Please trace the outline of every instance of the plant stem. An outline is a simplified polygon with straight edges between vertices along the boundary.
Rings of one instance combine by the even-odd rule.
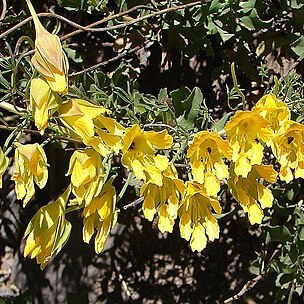
[[[288,298],[287,303],[287,304],[291,304],[292,302],[292,298],[295,288],[296,283],[295,285],[295,278],[291,283],[291,287]]]
[[[246,110],[246,105],[245,96],[241,91],[239,88],[237,81],[237,79],[235,71],[235,64],[234,61],[231,65],[231,73],[233,81],[234,87],[236,91],[239,95],[241,97],[243,106],[243,110]]]
[[[117,202],[119,202],[123,196],[127,188],[128,187],[131,180],[132,174],[130,171],[128,174],[128,176],[123,187],[117,197]]]

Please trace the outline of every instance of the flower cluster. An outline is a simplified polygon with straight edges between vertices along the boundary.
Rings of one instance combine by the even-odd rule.
[[[29,224],[25,234],[26,242],[24,254],[36,258],[42,269],[55,254],[59,252],[69,237],[71,225],[65,218],[66,213],[81,209],[83,218],[83,241],[89,243],[95,233],[95,250],[98,254],[103,250],[108,236],[117,219],[118,210],[116,205],[120,198],[113,184],[114,175],[110,176],[113,157],[120,160],[128,174],[139,181],[143,215],[148,221],[158,218],[158,227],[161,232],[173,232],[175,221],[179,221],[180,236],[190,242],[190,246],[193,251],[201,251],[206,247],[208,240],[212,242],[219,238],[220,230],[218,222],[222,209],[219,199],[222,184],[226,183],[232,195],[247,214],[251,224],[261,223],[264,215],[263,210],[272,207],[274,200],[270,185],[276,182],[278,176],[283,182],[289,182],[296,178],[304,178],[304,125],[291,120],[290,112],[286,104],[272,94],[264,95],[251,110],[236,112],[225,125],[226,139],[214,131],[205,130],[197,132],[189,143],[185,163],[188,179],[185,174],[178,174],[172,155],[174,140],[167,130],[149,131],[137,124],[125,127],[109,116],[112,112],[102,106],[85,100],[68,97],[68,63],[58,37],[49,33],[41,24],[30,1],[26,0],[33,18],[36,30],[35,51],[32,61],[40,76],[31,80],[29,102],[28,108],[33,117],[35,125],[42,135],[48,127],[57,127],[56,123],[60,123],[61,130],[79,144],[71,156],[68,170],[66,175],[70,177],[70,183],[65,192],[53,202],[39,209]],[[47,158],[42,145],[15,143],[15,165],[12,179],[15,183],[16,196],[26,205],[35,194],[35,184],[41,189],[46,185],[48,177]],[[2,187],[2,176],[7,168],[9,160],[0,148],[0,187]],[[265,157],[266,153],[272,153],[274,157]],[[275,169],[274,164],[279,165],[279,173]],[[126,189],[127,183],[121,188]]]

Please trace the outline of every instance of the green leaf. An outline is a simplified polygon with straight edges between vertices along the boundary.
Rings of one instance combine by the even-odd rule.
[[[261,19],[260,18],[258,14],[256,9],[255,8],[251,10],[250,17],[253,23],[256,28],[264,28],[271,25],[273,21],[273,18],[269,19],[270,20],[265,21]]]
[[[186,87],[182,87],[182,88],[175,90],[171,92],[172,101],[175,109],[176,115],[177,117],[182,115],[185,111],[186,110],[183,103],[189,95],[191,91]]]
[[[304,227],[301,227],[299,233],[299,239],[303,241],[304,241]]]
[[[239,3],[240,7],[242,7],[244,9],[251,9],[255,8],[256,2],[256,0],[250,0],[246,1],[243,1]]]
[[[80,54],[75,51],[77,50],[74,50],[68,47],[63,47],[65,52],[66,52],[68,58],[77,63],[79,63],[83,62],[83,60]]]
[[[297,40],[292,43],[291,48],[294,52],[296,55],[300,56],[304,55],[304,38],[302,35],[301,37],[297,39]]]
[[[234,34],[232,34],[224,30],[217,26],[218,33],[219,33],[223,42],[225,42],[232,38],[233,36],[234,38]]]
[[[244,16],[239,19],[241,24],[246,28],[249,30],[255,30],[255,26],[253,24],[252,19],[248,16]]]
[[[168,95],[167,88],[164,88],[160,90],[158,96],[158,100],[160,101],[164,99],[167,99],[168,97]]]
[[[188,88],[182,88],[171,93],[172,99],[176,110],[177,122],[182,128],[189,130],[193,129],[203,100],[203,96],[201,90],[196,86],[192,91],[188,97],[189,92],[190,92]]]
[[[265,230],[269,233],[271,240],[272,241],[277,241],[282,243],[291,242],[292,242],[293,238],[290,232],[287,227],[278,225],[276,226],[265,226]]]
[[[289,283],[294,279],[294,275],[292,274],[280,273],[277,277],[275,283],[277,287],[286,288],[288,288]]]
[[[231,115],[232,117],[233,112],[232,112],[225,114],[220,120],[216,122],[213,126],[214,131],[218,132],[223,130],[225,126],[226,123],[230,117]]]
[[[290,0],[290,4],[291,8],[295,9],[299,9],[304,6],[304,4],[302,0]]]
[[[220,0],[213,0],[210,5],[209,10],[210,13],[217,12],[220,10],[223,5]]]

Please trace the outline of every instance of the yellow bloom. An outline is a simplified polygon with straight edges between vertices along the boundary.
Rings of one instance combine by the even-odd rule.
[[[122,137],[126,129],[113,119],[108,117],[105,117],[100,115],[93,120],[94,124],[94,128],[96,135],[93,137],[84,140],[84,143],[89,146],[91,146],[102,155],[105,156],[112,152],[118,154],[122,147]]]
[[[230,177],[228,181],[228,186],[231,192],[235,199],[239,202],[242,207],[244,211],[248,213],[250,223],[253,224],[257,223],[261,223],[263,217],[263,213],[262,209],[271,207],[273,202],[273,196],[271,190],[258,181],[262,179],[270,183],[275,183],[277,176],[277,172],[273,169],[272,165],[254,165],[251,171],[246,178],[238,176],[235,172],[235,165],[231,163],[230,170]]]
[[[43,134],[48,125],[48,120],[61,104],[61,99],[58,94],[54,93],[51,89],[47,82],[40,78],[35,78],[31,80],[30,97],[30,107],[29,107],[33,114],[35,120],[35,124],[41,134]]]
[[[66,103],[64,104],[58,109],[59,117],[65,126],[74,132],[83,139],[88,139],[95,135],[93,119],[104,113],[109,112],[103,107],[95,105],[87,101],[79,99],[71,99]]]
[[[81,139],[85,145],[92,147],[103,156],[110,154],[113,151],[117,153],[122,147],[121,142],[121,138],[124,131],[124,128],[112,118],[105,117],[100,114],[108,113],[112,112],[101,106],[98,106],[84,100],[78,99],[72,99],[58,108],[59,118],[68,129],[75,133],[75,137]]]
[[[108,235],[115,224],[117,219],[116,202],[116,195],[115,188],[111,185],[114,179],[113,177],[103,186],[102,190],[98,196],[93,198],[91,202],[85,207],[83,213],[84,217],[83,238],[84,242],[89,243],[94,233],[95,228],[97,232],[95,238],[95,249],[96,253],[100,253],[103,249]]]
[[[277,97],[273,94],[268,94],[264,96],[263,96],[253,108],[252,111],[259,113],[262,117],[266,119],[270,122],[272,130],[276,133],[280,128],[286,121],[290,119],[290,111],[286,104],[283,102],[277,99]]]
[[[161,172],[165,170],[168,166],[168,159],[162,155],[155,155],[157,151],[155,148],[164,149],[171,147],[173,140],[166,130],[160,132],[150,131],[142,131],[139,126],[136,124],[126,130],[123,141],[122,158],[122,164],[134,172],[136,178],[146,180],[147,175],[154,184],[161,186],[162,184],[162,176]]]
[[[163,233],[167,231],[168,232],[172,232],[175,220],[177,217],[177,212],[179,207],[180,195],[184,193],[184,189],[185,187],[183,181],[178,178],[177,172],[173,164],[170,164],[166,170],[162,172],[162,179],[163,177],[162,187],[155,184],[150,180],[141,187],[140,195],[144,197],[143,207],[143,211],[145,218],[152,222],[155,214],[158,213],[159,218],[158,225],[159,230]]]
[[[229,176],[228,167],[224,164],[223,158],[227,158],[230,159],[232,155],[232,151],[229,145],[228,141],[224,140],[215,132],[202,131],[195,134],[193,141],[189,146],[187,154],[187,158],[190,158],[190,162],[192,170],[193,178],[196,181],[205,185],[207,196],[216,196],[220,189],[220,181]]]
[[[272,149],[274,154],[281,166],[279,175],[280,179],[289,182],[294,178],[304,178],[304,125],[293,121],[286,121],[286,131],[283,133],[278,135],[273,139],[272,144]]]
[[[193,252],[196,250],[200,252],[207,246],[207,236],[210,241],[213,241],[219,237],[219,226],[216,218],[212,215],[211,210],[213,209],[217,214],[221,214],[221,208],[219,202],[215,199],[210,198],[206,193],[206,190],[203,185],[194,181],[192,182],[186,182],[186,191],[182,201],[182,205],[179,211],[180,223],[180,231],[181,237],[189,241],[190,239],[190,246]]]
[[[251,170],[252,166],[256,164],[258,165],[262,163],[263,153],[264,148],[261,142],[267,143],[273,136],[273,130],[271,129],[270,122],[263,118],[259,113],[250,111],[237,111],[236,113],[225,126],[227,137],[233,152],[232,156],[232,160],[235,164],[235,173],[245,178]]]
[[[21,145],[20,143],[16,143],[15,156],[15,164],[14,173],[11,179],[15,181],[15,189],[17,197],[19,200],[23,199],[23,205],[25,206],[33,196],[35,194],[34,181],[37,185],[41,189],[46,185],[48,177],[47,163],[47,159],[44,151],[39,144],[33,144]]]
[[[9,164],[9,160],[8,157],[6,157],[1,148],[0,146],[0,190],[2,187],[2,177],[7,168]]]
[[[69,167],[67,175],[71,175],[72,192],[76,196],[76,200],[79,205],[84,201],[86,206],[92,201],[93,197],[97,196],[100,192],[102,188],[103,184],[104,174],[104,168],[102,162],[101,155],[91,148],[80,151],[75,151],[72,156],[70,160]]]
[[[47,81],[53,91],[61,93],[65,93],[68,88],[67,80],[68,74],[68,61],[62,49],[59,37],[56,35],[51,34],[42,26],[30,1],[26,0],[28,6],[34,22],[36,32],[35,49],[35,53],[32,58],[32,62],[35,67],[38,71]]]
[[[65,208],[70,192],[70,187],[68,187],[66,191],[53,202],[39,209],[28,225],[24,235],[26,239],[26,244],[24,250],[24,258],[30,254],[31,258],[35,258],[35,257],[42,270],[47,265],[52,257],[58,254],[69,238],[72,226],[65,218]]]

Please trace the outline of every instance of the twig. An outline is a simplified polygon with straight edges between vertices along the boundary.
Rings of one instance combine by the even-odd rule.
[[[132,173],[130,172],[129,171],[128,176],[125,182],[123,187],[117,197],[117,202],[119,202],[125,193],[130,183],[132,177]]]
[[[106,17],[105,18],[88,25],[84,27],[86,32],[87,31],[95,31],[96,29],[97,28],[93,29],[92,28],[103,23],[110,21],[128,14],[139,9],[144,8],[148,9],[153,10],[153,8],[148,7],[144,5],[138,5],[128,10]],[[75,31],[74,31],[65,35],[60,38],[61,40],[65,40],[70,37],[78,34],[84,31],[80,29]]]
[[[146,124],[145,123],[144,128],[157,127],[164,127],[170,129],[175,132],[177,132],[177,130],[173,127],[170,125],[162,123],[149,123],[151,124]]]
[[[291,287],[288,297],[287,304],[291,304],[292,302],[293,293],[294,293],[296,285],[296,279],[294,279],[291,283]]]
[[[233,301],[238,299],[250,290],[262,279],[271,271],[269,270],[268,270],[257,276],[253,279],[248,281],[239,292],[235,295],[227,299],[222,303],[226,304],[234,302]],[[279,244],[276,249],[275,249],[268,262],[269,263],[275,258],[280,251],[283,245]]]
[[[147,43],[147,41],[144,46],[139,45],[130,50],[125,50],[116,56],[106,61],[101,62],[77,72],[72,73],[68,76],[71,77],[72,77],[86,73],[92,71],[100,67],[104,66],[108,64],[116,61],[123,58],[125,56],[133,53],[143,48],[144,48]]]
[[[2,11],[0,17],[0,21],[4,19],[6,14],[7,9],[7,5],[6,0],[2,0]]]
[[[95,26],[111,20],[116,18],[121,17],[129,13],[141,8],[149,8],[143,5],[139,5],[123,12],[113,15],[107,17],[103,19],[86,26],[82,26],[60,15],[53,13],[38,13],[37,16],[42,17],[49,17],[56,18],[65,22],[76,28],[78,28],[78,30],[70,33],[61,37],[61,40],[65,40],[71,36],[75,35],[84,31],[90,31],[92,32],[100,30],[100,28],[95,29],[91,28]],[[0,35],[0,39],[4,38],[12,32],[21,27],[32,20],[32,16],[30,16]],[[6,0],[1,0],[4,1]]]
[[[131,21],[124,23],[108,27],[98,28],[92,28],[92,25],[93,24],[86,26],[82,26],[60,15],[52,13],[41,13],[36,15],[41,17],[44,16],[53,17],[61,20],[79,29],[78,31],[75,31],[64,36],[60,38],[62,40],[66,39],[83,31],[96,32],[101,32],[108,31],[125,27],[150,18],[170,12],[195,6],[202,4],[204,2],[201,0],[195,2],[167,8],[162,10],[156,11],[146,15],[136,18]],[[29,17],[24,20],[10,29],[0,35],[0,39],[2,39],[6,36],[25,24],[31,20],[32,20],[32,17]],[[100,20],[98,24],[100,24],[123,15],[126,14],[127,11],[117,14]],[[97,21],[93,25],[96,25]]]
[[[264,272],[266,273],[260,274],[253,279],[248,281],[239,292],[235,295],[229,298],[224,301],[224,304],[232,303],[233,301],[238,299],[251,289],[262,279],[263,279],[268,272]]]
[[[177,168],[189,168],[189,165],[186,164],[174,163],[174,166]]]
[[[40,17],[49,17],[56,18],[65,22],[75,27],[80,29],[85,30],[86,27],[84,27],[60,15],[53,13],[40,13],[36,15]],[[24,25],[29,22],[33,19],[32,16],[30,16],[6,31],[0,35],[0,39],[2,39],[8,35]]]
[[[131,21],[124,23],[107,27],[101,28],[88,29],[90,30],[88,31],[97,32],[103,32],[117,29],[129,26],[141,21],[160,15],[170,12],[183,9],[188,8],[199,5],[200,5],[204,2],[201,0],[200,1],[196,1],[192,3],[184,4],[179,6],[171,7],[161,10],[136,18]]]
[[[137,199],[131,203],[122,207],[124,208],[122,209],[126,210],[128,209],[136,206],[142,202],[143,202],[144,198],[142,197],[141,197]]]

